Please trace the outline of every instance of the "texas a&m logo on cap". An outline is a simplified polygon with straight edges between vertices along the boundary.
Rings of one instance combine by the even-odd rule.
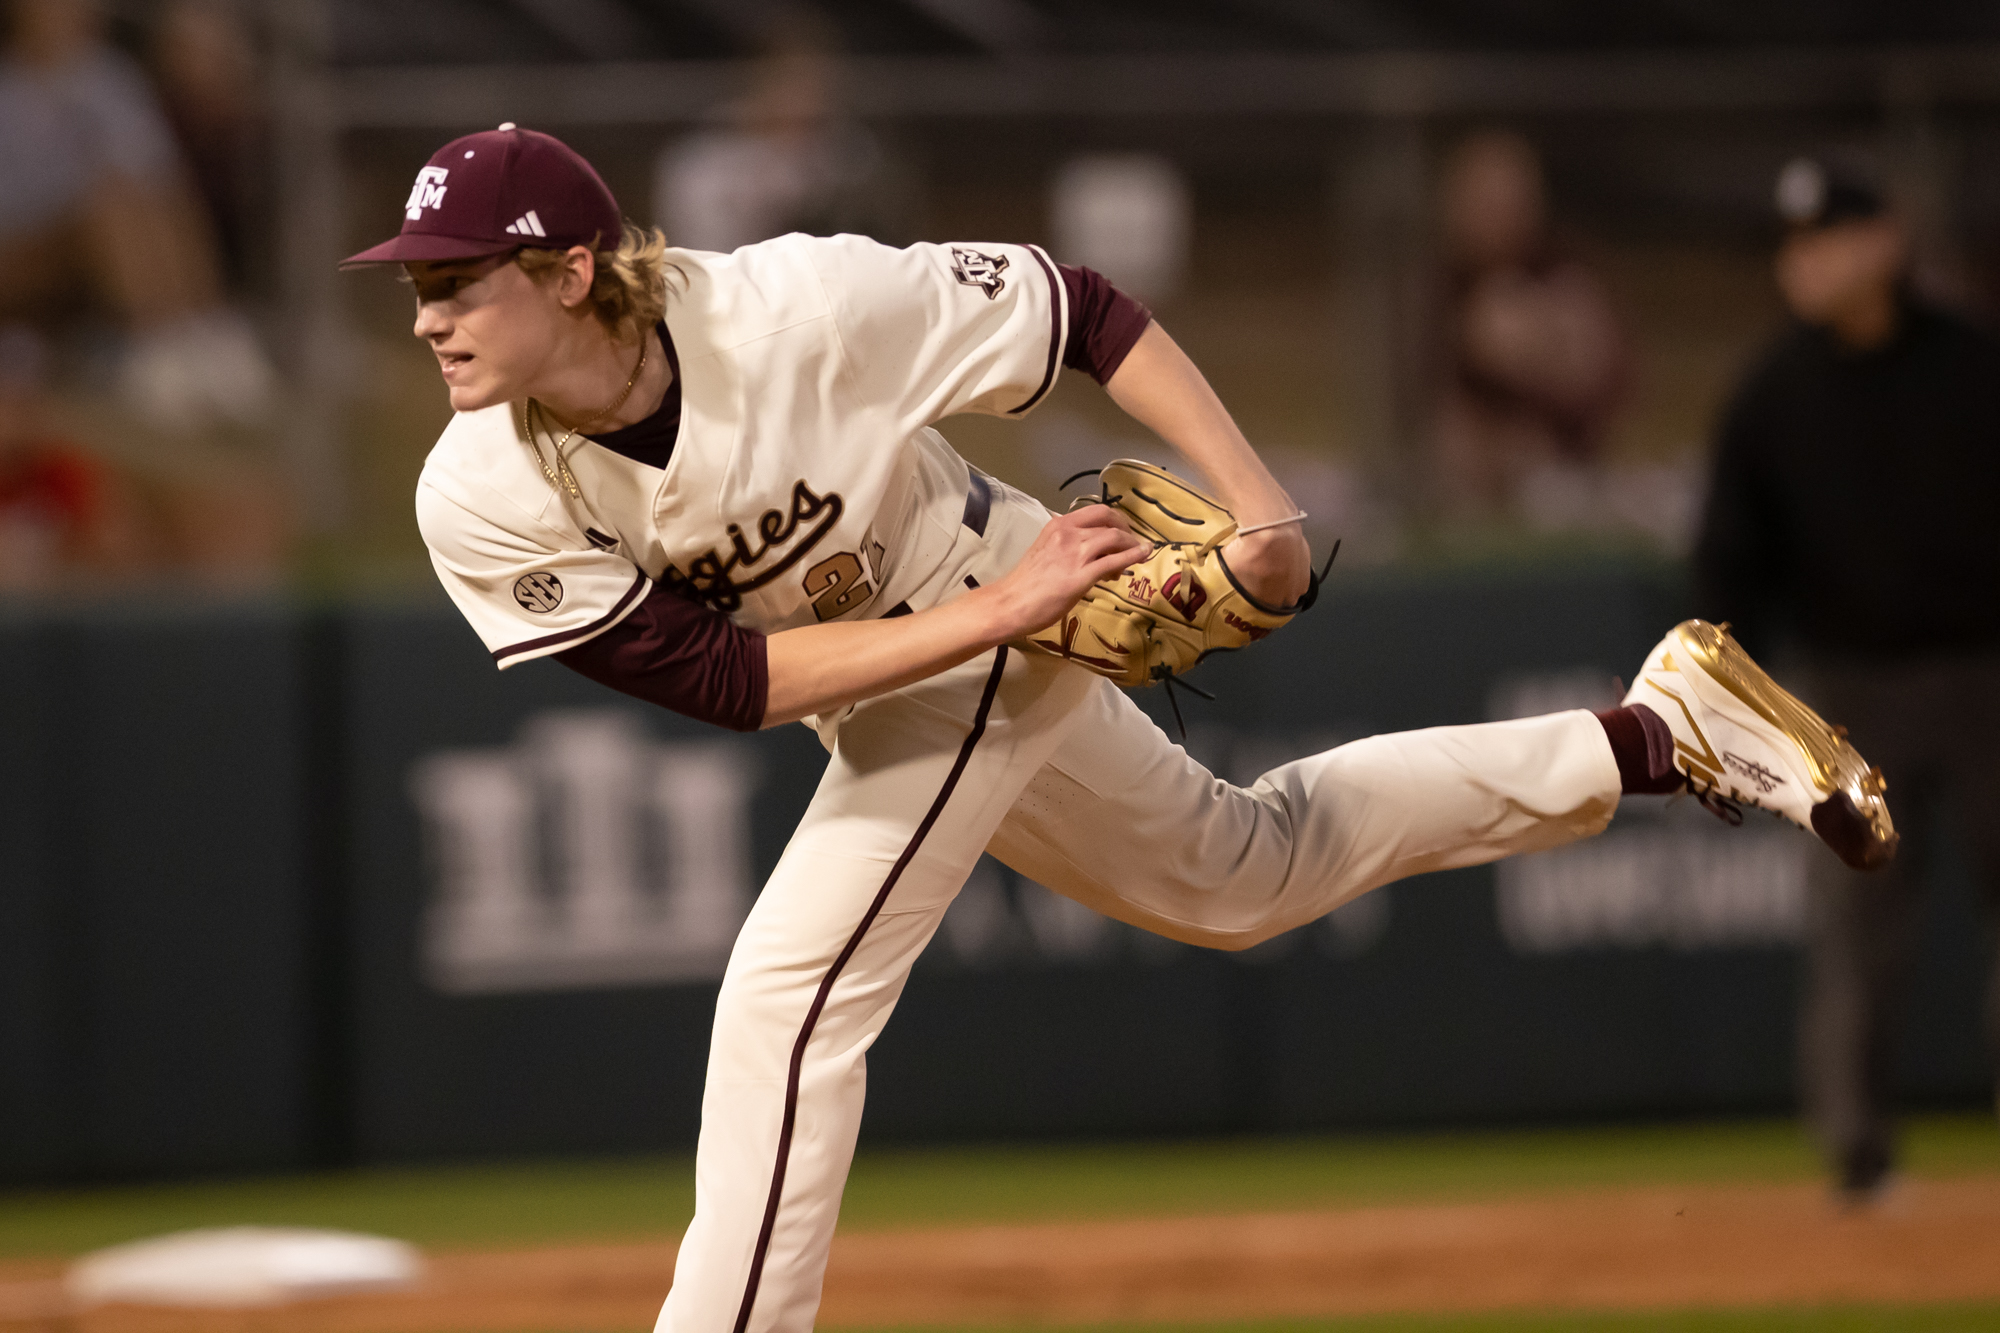
[[[413,221],[420,220],[425,208],[441,209],[448,186],[444,184],[450,169],[428,165],[421,168],[405,205],[406,218]]]

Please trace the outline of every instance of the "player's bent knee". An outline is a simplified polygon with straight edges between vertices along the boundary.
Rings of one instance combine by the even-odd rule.
[[[1168,919],[1158,918],[1145,923],[1147,929],[1193,946],[1225,952],[1240,952],[1257,947],[1291,931],[1306,926],[1363,895],[1357,891],[1328,895],[1314,894],[1307,899],[1276,897],[1252,904],[1232,903],[1225,910],[1208,913],[1205,920]]]
[[[1242,952],[1273,939],[1300,924],[1294,921],[1283,921],[1272,916],[1231,926],[1207,925],[1178,922],[1162,927],[1154,927],[1155,932],[1192,946],[1224,952]]]

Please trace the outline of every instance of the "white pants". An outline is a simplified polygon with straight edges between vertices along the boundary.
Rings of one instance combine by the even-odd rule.
[[[741,1333],[811,1329],[865,1096],[865,1055],[893,1009],[912,964],[984,849],[1043,885],[1109,916],[1193,944],[1242,949],[1321,916],[1365,891],[1402,877],[1556,846],[1602,830],[1617,805],[1621,781],[1602,727],[1589,712],[1373,737],[1278,767],[1247,789],[1220,781],[1192,760],[1110,683],[1069,664],[1001,648],[942,675],[858,706],[826,729],[833,757],[815,798],[740,934],[718,999],[697,1163],[697,1207],[657,1329],[675,1333]]]

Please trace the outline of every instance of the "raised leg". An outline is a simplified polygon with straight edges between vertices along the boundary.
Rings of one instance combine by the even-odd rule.
[[[1371,737],[1281,766],[1244,789],[1222,782],[1187,756],[1122,694],[1105,684],[1080,710],[1064,743],[1025,787],[989,848],[997,857],[1033,879],[1114,918],[1193,944],[1243,949],[1325,914],[1368,889],[1408,876],[1554,847],[1603,830],[1619,802],[1620,776],[1601,722],[1589,712]]]

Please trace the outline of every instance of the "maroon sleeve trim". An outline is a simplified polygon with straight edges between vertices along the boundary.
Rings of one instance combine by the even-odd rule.
[[[504,665],[512,658],[552,646],[575,642],[601,631],[620,617],[644,589],[648,581],[644,571],[636,571],[633,583],[609,612],[587,625],[512,645],[492,652],[496,664]]]
[[[1041,401],[1053,385],[1058,368],[1062,363],[1064,345],[1068,330],[1064,314],[1066,289],[1051,263],[1037,246],[1027,246],[1029,251],[1043,271],[1050,285],[1050,344],[1044,377],[1039,387],[1025,402],[1010,411],[1009,416],[1025,413]]]
[[[1100,272],[1084,267],[1058,265],[1069,299],[1070,318],[1064,366],[1086,372],[1100,385],[1109,382],[1153,320],[1151,310],[1111,284]]]

